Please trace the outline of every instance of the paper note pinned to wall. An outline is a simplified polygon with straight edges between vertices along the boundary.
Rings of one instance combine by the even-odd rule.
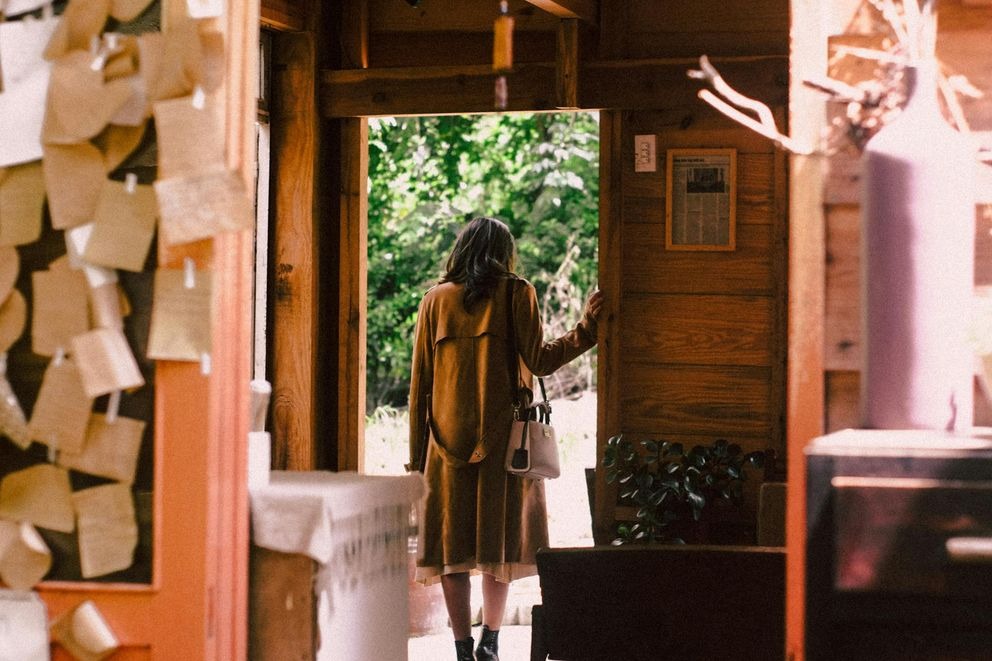
[[[131,98],[132,92],[130,82],[121,79],[105,82],[102,68],[94,70],[93,66],[94,56],[88,51],[73,51],[59,58],[53,65],[46,102],[46,111],[42,133],[42,139],[45,144],[74,144],[93,138],[109,124],[111,119]]]
[[[85,392],[80,371],[72,359],[66,358],[60,362],[53,360],[46,370],[38,396],[32,411],[28,426],[32,439],[48,445],[54,449],[80,453],[84,446],[89,418],[91,414],[93,401]]]
[[[3,128],[3,138],[0,142],[0,167],[39,160],[42,154],[41,133],[51,64],[43,59],[42,50],[59,25],[59,19],[53,18],[40,20],[0,22],[0,61],[3,67],[3,90],[0,94],[0,124]],[[5,10],[8,16],[12,15],[8,6]]]
[[[111,424],[107,420],[107,416],[98,413],[91,416],[83,450],[79,453],[62,452],[57,463],[63,467],[90,474],[117,480],[126,484],[133,483],[139,454],[146,423],[140,420],[119,416]]]
[[[31,445],[30,435],[25,415],[19,401],[6,376],[6,360],[0,350],[0,434],[10,439],[16,445],[25,451]]]
[[[186,287],[185,271],[176,269],[158,269],[155,275],[150,335],[147,354],[149,358],[161,360],[200,361],[203,355],[211,352],[211,334],[210,330],[212,287],[212,273],[205,271],[196,271],[194,287]]]
[[[62,20],[46,47],[44,53],[44,57],[49,60],[54,60],[69,51],[78,50],[88,50],[93,38],[99,36],[106,24],[110,9],[110,0],[71,0],[62,15]]]
[[[88,600],[56,619],[51,626],[52,638],[68,651],[77,661],[99,661],[108,657],[118,648],[119,642],[106,620],[92,601]]]
[[[3,661],[50,661],[50,649],[46,605],[36,593],[17,590],[0,590],[0,650],[4,651]]]
[[[142,271],[154,236],[157,212],[157,204],[153,186],[134,185],[130,193],[127,183],[105,180],[95,212],[93,230],[86,244],[83,257],[89,263],[136,272]]]
[[[158,145],[159,179],[179,178],[222,169],[224,164],[225,132],[217,107],[213,105],[197,108],[193,95],[154,103],[154,113]]]
[[[63,229],[74,227],[91,221],[97,204],[105,175],[103,154],[91,143],[86,142],[74,145],[45,145],[43,167],[46,189],[53,229]]]
[[[51,568],[52,560],[50,550],[42,538],[29,522],[13,522],[0,520],[0,580],[9,587],[19,590],[29,590],[42,580]]]
[[[0,518],[17,521],[27,521],[38,527],[69,533],[75,530],[75,522],[71,490],[68,471],[49,464],[38,464],[28,468],[7,474],[0,483]]]
[[[98,328],[72,338],[71,344],[73,359],[78,365],[84,391],[88,397],[93,398],[115,391],[132,389],[144,385],[144,379],[122,330],[109,328]]]
[[[133,501],[130,486],[125,484],[108,484],[75,492],[72,496],[77,518],[82,577],[92,578],[128,568],[133,564],[133,556],[138,540],[138,532]]]
[[[156,181],[154,185],[158,200],[161,238],[168,245],[186,244],[223,233],[250,229],[254,223],[254,213],[252,200],[241,177],[235,172],[224,169],[193,176]]]
[[[13,247],[0,247],[0,303],[3,303],[13,290],[17,278],[19,273],[20,265],[19,253]]]
[[[22,335],[26,324],[27,312],[27,303],[18,290],[14,290],[0,307],[0,353],[6,353],[11,347]]]
[[[35,242],[40,237],[42,226],[42,214],[45,192],[43,172],[40,161],[15,166],[11,166],[0,172],[0,246],[15,246]]]
[[[44,356],[53,356],[60,347],[68,351],[72,338],[89,330],[89,313],[87,303],[87,281],[81,272],[67,268],[51,268],[46,271],[36,271],[32,273],[33,296],[34,300],[32,320],[32,352]]]

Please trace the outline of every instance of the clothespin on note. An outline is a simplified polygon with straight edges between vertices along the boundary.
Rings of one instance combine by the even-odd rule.
[[[107,406],[106,419],[107,424],[114,424],[116,421],[118,416],[121,399],[121,390],[115,390],[110,393]]]
[[[194,90],[191,103],[196,110],[202,110],[205,108],[206,100],[206,95],[202,85],[197,85]]]
[[[190,257],[186,257],[184,260],[184,287],[188,290],[194,289],[196,286],[196,269],[194,260]]]
[[[125,191],[129,194],[133,195],[137,189],[137,185],[138,181],[136,173],[128,172],[125,177]]]

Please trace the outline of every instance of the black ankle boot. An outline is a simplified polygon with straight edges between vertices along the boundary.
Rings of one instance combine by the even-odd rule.
[[[498,640],[499,630],[492,630],[484,625],[481,635],[479,644],[476,650],[475,661],[499,661],[498,652]]]
[[[475,661],[473,654],[472,647],[474,643],[474,639],[471,637],[461,640],[455,640],[456,656],[457,654],[457,661]]]

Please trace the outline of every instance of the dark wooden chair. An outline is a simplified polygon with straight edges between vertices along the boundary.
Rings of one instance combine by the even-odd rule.
[[[784,658],[785,600],[785,550],[780,547],[736,546],[636,545],[556,549],[543,549],[536,555],[543,602],[533,610],[531,661],[559,660],[570,661],[771,661]]]

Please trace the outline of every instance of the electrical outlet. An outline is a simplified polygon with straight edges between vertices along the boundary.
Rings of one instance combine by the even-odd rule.
[[[654,172],[657,170],[656,163],[656,136],[653,134],[649,135],[635,135],[635,142],[634,155],[635,161],[635,172]]]

